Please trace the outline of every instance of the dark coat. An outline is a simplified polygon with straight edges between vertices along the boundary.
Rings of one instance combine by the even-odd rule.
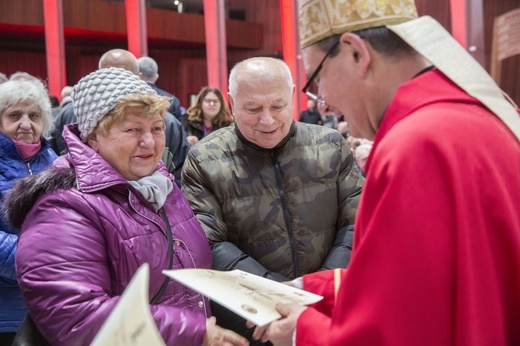
[[[185,127],[187,136],[194,136],[198,138],[200,140],[205,136],[208,134],[208,133],[205,133],[204,124],[200,121],[186,120]],[[210,133],[215,131],[223,127],[229,126],[230,122],[226,121],[221,125],[213,125],[209,133]]]
[[[312,110],[308,109],[302,111],[299,116],[299,121],[302,122],[312,124],[322,125],[322,121],[321,116],[317,109]]]
[[[150,82],[147,82],[148,85],[157,92],[158,95],[168,97],[170,100],[170,105],[169,112],[182,124],[184,123],[183,112],[181,112],[181,108],[180,101],[178,98],[164,90],[160,88],[155,84]]]

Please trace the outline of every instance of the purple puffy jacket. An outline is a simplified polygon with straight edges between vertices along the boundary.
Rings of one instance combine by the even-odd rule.
[[[169,257],[165,223],[162,218],[125,179],[95,152],[79,140],[75,124],[63,132],[70,153],[60,158],[54,167],[40,175],[24,179],[8,198],[8,214],[15,215],[14,222],[23,222],[16,258],[16,267],[21,290],[31,315],[45,337],[54,345],[88,345],[92,340],[118,301],[120,296],[140,265],[146,262],[150,267],[150,300],[159,289],[164,279],[161,271],[168,268]],[[208,301],[198,294],[171,279],[158,304],[150,306],[153,317],[167,345],[201,345],[204,337],[206,318],[210,314]],[[211,252],[205,235],[181,191],[173,183],[174,187],[163,207],[169,219],[174,239],[174,268],[211,268]],[[169,175],[161,161],[158,168],[163,174]],[[25,216],[24,208],[29,212]]]

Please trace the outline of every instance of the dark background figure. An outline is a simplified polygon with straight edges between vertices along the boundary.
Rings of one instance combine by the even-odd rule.
[[[307,102],[307,109],[301,112],[299,116],[299,121],[302,122],[310,124],[322,125],[322,121],[321,116],[316,106],[316,102],[314,100],[310,99]]]
[[[51,104],[51,112],[53,116],[53,120],[57,116],[60,110],[60,103],[58,99],[55,95],[49,95],[49,99]]]
[[[71,94],[73,90],[73,87],[71,86],[66,86],[62,88],[61,95],[60,107],[62,108],[67,104],[71,102],[72,102]]]
[[[3,207],[4,198],[8,191],[13,187],[16,180],[29,175],[36,174],[46,169],[57,157],[46,139],[52,131],[53,121],[48,93],[42,82],[35,78],[31,80],[8,81],[0,85],[0,207]],[[0,345],[10,345],[23,319],[28,312],[18,285],[15,269],[15,254],[17,249],[18,235],[19,230],[14,228],[4,217],[0,217]]]
[[[155,84],[159,78],[158,65],[154,59],[150,57],[142,57],[138,59],[139,71],[141,74],[141,78],[151,86],[159,95],[168,97],[170,100],[171,106],[170,104],[169,112],[175,116],[183,125],[184,124],[183,117],[183,113],[181,110],[180,100],[175,96],[168,92],[160,88]]]

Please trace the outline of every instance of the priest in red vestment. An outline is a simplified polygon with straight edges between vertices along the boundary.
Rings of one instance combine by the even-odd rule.
[[[437,22],[428,17],[417,18],[414,0],[343,1],[335,0],[300,0],[300,34],[304,64],[310,79],[304,89],[309,96],[325,102],[339,114],[344,115],[354,136],[374,139],[374,145],[366,166],[366,180],[355,224],[355,240],[352,258],[348,268],[315,273],[302,277],[303,288],[324,296],[323,300],[313,306],[277,305],[282,318],[266,327],[256,329],[254,336],[278,345],[520,345],[520,120],[518,112],[479,64],[474,61]]]

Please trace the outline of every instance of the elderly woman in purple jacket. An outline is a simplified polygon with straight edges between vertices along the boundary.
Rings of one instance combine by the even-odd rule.
[[[163,113],[169,106],[168,99],[157,95],[146,83],[130,72],[117,68],[100,69],[83,78],[74,88],[72,96],[78,123],[67,126],[63,133],[69,152],[56,161],[53,168],[39,175],[21,180],[6,199],[7,213],[13,224],[22,225],[16,260],[18,280],[31,317],[45,338],[53,345],[88,345],[92,340],[116,304],[140,264],[148,263],[150,268],[150,310],[166,345],[247,345],[246,340],[231,331],[216,326],[207,302],[202,296],[174,281],[166,281],[161,271],[168,268],[211,268],[211,256],[208,242],[189,205],[160,160],[165,144]]]

